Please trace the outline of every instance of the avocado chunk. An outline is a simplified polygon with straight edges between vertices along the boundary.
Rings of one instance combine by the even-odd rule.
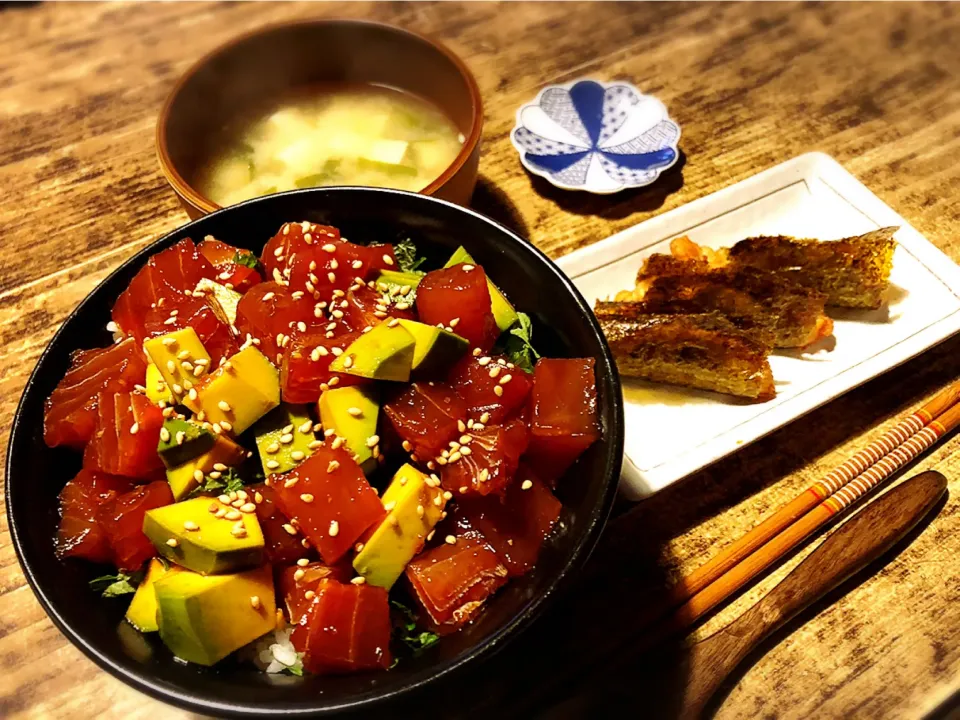
[[[152,362],[147,365],[145,380],[145,386],[148,399],[155,404],[165,403],[170,404],[175,402],[173,395],[156,365]]]
[[[408,272],[392,270],[381,270],[376,280],[377,285],[384,285],[388,289],[394,286],[398,288],[408,287],[412,289],[417,288],[425,273],[417,272]]]
[[[415,346],[412,370],[420,377],[435,378],[455,364],[469,349],[469,342],[464,338],[445,329],[410,320],[400,319],[399,324],[407,330],[415,339]]]
[[[223,365],[216,369],[199,389],[195,397],[187,396],[183,402],[194,413],[204,413],[204,418],[207,422],[219,424],[223,430],[239,435],[265,414],[280,404],[279,376],[275,366],[258,350],[251,345],[232,356]]]
[[[177,564],[202,575],[222,574],[254,567],[263,562],[264,539],[251,499],[242,498],[244,503],[241,510],[224,504],[217,498],[197,497],[191,499],[147,511],[144,517],[143,532],[151,541],[160,555]]]
[[[353,561],[354,570],[370,584],[389,589],[400,576],[409,562],[422,548],[428,535],[441,518],[445,504],[445,495],[438,482],[433,481],[410,464],[405,464],[398,470],[381,499],[389,514],[371,535]]]
[[[182,465],[195,457],[208,451],[214,446],[215,440],[214,434],[197,423],[176,418],[169,418],[164,421],[157,447],[157,451],[166,468],[172,468]]]
[[[181,568],[156,558],[152,558],[149,563],[143,580],[138,587],[133,599],[128,607],[125,617],[130,624],[142,633],[158,631],[157,618],[157,604],[154,586],[155,582],[167,574],[180,572]]]
[[[275,628],[276,622],[273,578],[270,565],[238,573],[214,576],[205,576],[187,571],[166,575],[154,584],[158,609],[157,615],[160,637],[173,654],[183,660],[210,667],[229,654]]]
[[[491,298],[491,310],[498,328],[503,332],[510,328],[518,318],[517,314],[513,306],[499,288],[488,277],[487,280]],[[459,264],[476,264],[471,255],[461,246],[455,252],[444,266],[446,268]]]
[[[217,466],[233,467],[241,464],[246,456],[246,451],[231,439],[223,435],[211,435],[213,442],[210,448],[201,454],[190,459],[181,465],[167,468],[166,473],[167,480],[175,500],[179,501],[187,496],[203,482],[204,477],[212,472],[223,472]],[[176,443],[176,435],[172,436]]]
[[[374,379],[404,382],[409,381],[415,349],[415,340],[407,330],[398,324],[391,327],[388,322],[382,322],[350,344],[329,366],[330,371]]]
[[[316,439],[313,429],[313,422],[308,413],[306,406],[283,403],[255,423],[253,430],[256,443],[265,476],[287,472],[293,469],[313,453],[312,445]]]
[[[235,324],[237,315],[237,307],[242,295],[234,290],[223,285],[206,278],[202,278],[198,283],[195,290],[203,293],[211,297],[218,306],[223,316],[228,320],[230,325]]]
[[[376,434],[379,410],[379,405],[374,390],[357,386],[342,387],[323,392],[318,402],[318,410],[324,430],[333,429],[337,437],[342,438],[348,450],[352,453],[366,475],[377,469],[379,452],[378,441]]]
[[[189,327],[144,341],[144,350],[159,371],[164,381],[176,399],[181,400],[199,378],[210,369],[211,358],[193,328]]]

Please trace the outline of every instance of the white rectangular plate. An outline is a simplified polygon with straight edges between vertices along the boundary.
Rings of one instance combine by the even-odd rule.
[[[828,309],[835,322],[834,337],[804,351],[776,351],[770,358],[778,397],[765,403],[749,403],[717,394],[677,388],[624,378],[626,439],[621,491],[630,499],[640,499],[729,454],[929,348],[960,330],[960,268],[829,156],[811,152],[561,258],[558,263],[591,304],[634,285],[637,270],[648,254],[669,252],[669,241],[685,233],[695,242],[712,247],[729,246],[748,236],[780,234],[829,240],[860,234],[880,227],[899,226],[888,307],[878,311]]]

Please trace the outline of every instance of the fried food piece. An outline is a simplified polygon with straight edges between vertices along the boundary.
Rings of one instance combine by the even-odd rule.
[[[630,300],[640,304],[634,311],[639,313],[682,314],[719,312],[729,319],[737,328],[760,335],[771,345],[784,348],[803,347],[832,333],[834,323],[824,312],[826,295],[774,273],[745,267],[709,269],[704,262],[680,260],[671,256],[659,255],[650,257],[638,276],[637,289],[617,295],[617,300]],[[643,274],[660,271],[660,275],[648,276]]]
[[[729,264],[735,267],[751,267],[771,271],[827,294],[827,304],[858,308],[878,308],[884,303],[884,295],[888,286],[896,242],[892,237],[899,227],[887,227],[858,236],[825,242],[812,239],[798,239],[784,236],[748,238],[735,244],[729,251]]]
[[[596,313],[622,375],[719,392],[761,401],[769,400],[775,396],[773,377],[768,360],[769,346],[738,329],[727,319],[716,313],[688,314],[639,314],[631,303],[598,303]]]

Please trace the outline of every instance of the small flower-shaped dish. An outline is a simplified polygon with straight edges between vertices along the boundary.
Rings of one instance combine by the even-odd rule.
[[[548,86],[540,92],[534,101],[518,109],[516,125],[510,136],[525,168],[560,188],[606,194],[651,184],[678,159],[679,126],[670,119],[664,105],[654,97],[642,94],[637,88],[625,82],[605,83],[592,80],[579,80],[572,83]]]

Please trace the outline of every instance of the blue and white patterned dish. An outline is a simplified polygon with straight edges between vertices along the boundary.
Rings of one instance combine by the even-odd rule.
[[[540,92],[534,101],[518,109],[516,125],[511,134],[512,143],[520,154],[522,164],[531,172],[545,178],[557,187],[603,194],[651,184],[678,159],[679,126],[670,119],[664,105],[654,97],[642,94],[637,88],[625,82],[605,83],[592,80],[579,80],[572,83],[548,86]]]

